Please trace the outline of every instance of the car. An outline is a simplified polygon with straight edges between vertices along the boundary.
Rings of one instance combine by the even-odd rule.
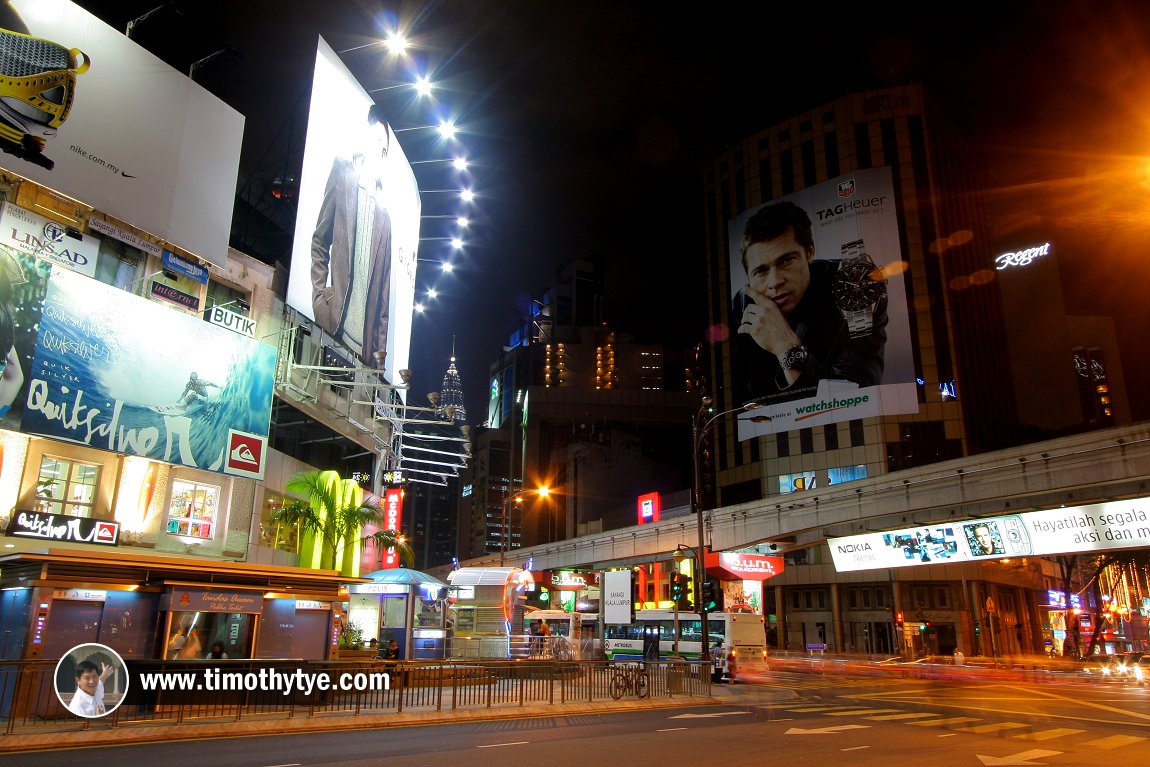
[[[1109,664],[1109,677],[1119,681],[1129,681],[1135,679],[1135,670],[1138,666],[1139,662],[1144,655],[1142,652],[1125,652],[1114,655]]]
[[[1150,686],[1150,654],[1144,654],[1131,669],[1133,681],[1143,686]]]

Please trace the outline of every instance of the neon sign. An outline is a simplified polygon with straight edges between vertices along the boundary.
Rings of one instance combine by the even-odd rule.
[[[1013,266],[1023,267],[1028,265],[1038,258],[1049,254],[1051,247],[1050,242],[1043,245],[1013,252],[1007,252],[998,256],[995,260],[997,270],[1004,270]]]

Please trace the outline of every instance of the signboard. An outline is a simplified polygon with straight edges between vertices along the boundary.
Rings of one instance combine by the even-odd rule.
[[[8,202],[0,204],[0,244],[9,246],[23,253],[40,258],[94,278],[99,252],[99,240],[94,238],[86,238],[77,231],[69,232],[62,224]]]
[[[735,404],[758,401],[766,406],[739,415],[739,439],[874,416],[918,412],[919,407],[896,202],[890,167],[858,170],[740,213],[729,223],[731,375]]]
[[[243,592],[205,591],[184,589],[174,589],[170,595],[170,610],[225,613],[262,613],[263,597],[262,593]]]
[[[54,541],[64,541],[114,546],[118,545],[119,523],[60,514],[52,514],[29,511],[19,511],[11,515],[7,529],[7,536]]]
[[[385,352],[383,374],[390,383],[398,381],[398,371],[408,367],[421,210],[418,185],[396,133],[388,123],[390,115],[383,113],[323,39],[319,40],[313,81],[286,301],[369,368],[379,366],[376,355]],[[356,244],[366,264],[353,268]],[[356,226],[357,215],[365,224]]]
[[[164,251],[162,247],[151,242],[133,233],[124,230],[102,219],[93,217],[88,220],[88,227],[94,231],[120,241],[157,258],[161,258]]]
[[[73,588],[71,589],[58,589],[53,591],[52,598],[56,600],[95,601],[107,601],[107,590],[101,590]]]
[[[275,349],[34,258],[0,252],[7,271],[16,271],[24,282],[9,309],[18,328],[15,347],[23,378],[19,386],[0,392],[0,428],[95,448],[238,476],[262,478],[274,385]]]
[[[602,596],[604,623],[610,625],[627,625],[632,622],[633,604],[632,598],[631,575],[629,570],[606,571],[602,577]]]
[[[1144,497],[1129,500],[1039,511],[839,538],[827,539],[838,572],[1024,556],[1035,556],[1150,547],[1150,498]]]
[[[402,521],[402,512],[404,492],[401,488],[392,487],[385,489],[383,503],[383,530],[399,531]],[[398,551],[394,548],[390,548],[383,554],[381,569],[391,569],[399,567],[401,563]]]
[[[1026,248],[1013,252],[1007,252],[995,257],[996,270],[1000,271],[1013,267],[1024,267],[1029,265],[1037,259],[1049,255],[1051,248],[1050,242],[1039,246]]]
[[[661,513],[661,498],[658,492],[653,492],[638,496],[637,502],[638,510],[638,525],[659,521]]]
[[[783,572],[785,563],[782,557],[774,556],[768,556],[746,553],[733,553],[729,552],[715,553],[707,552],[706,559],[708,572],[716,568],[732,578],[753,581],[763,581]]]
[[[0,31],[0,45],[7,60],[25,63],[24,77],[8,80],[0,87],[5,102],[20,103],[20,118],[0,116],[1,166],[160,237],[218,265],[226,264],[243,128],[242,116],[196,83],[68,0],[12,0],[3,21],[10,32]],[[24,95],[34,78],[58,92],[52,99],[35,98]]]
[[[207,318],[210,323],[249,338],[255,338],[256,320],[249,318],[218,306],[214,306],[209,309]]]
[[[157,281],[153,281],[150,288],[150,292],[152,296],[180,307],[184,309],[198,310],[199,304],[199,298]]]
[[[778,478],[780,494],[785,494],[820,488],[820,476],[815,470],[797,473],[781,474]],[[831,468],[827,469],[826,477],[828,484],[832,485],[867,477],[867,469],[865,465],[850,466]]]
[[[197,263],[189,261],[170,251],[165,249],[162,254],[162,262],[164,267],[189,278],[201,284],[208,284],[208,270]]]

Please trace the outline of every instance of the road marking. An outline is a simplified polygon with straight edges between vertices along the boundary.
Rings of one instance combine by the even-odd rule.
[[[694,713],[688,713],[667,717],[670,719],[695,718],[715,718],[725,716],[750,714],[753,712],[747,711],[726,711],[724,712],[718,712],[698,714]]]
[[[519,741],[515,742],[502,743],[482,745],[477,746],[477,748],[487,748],[509,746],[529,744],[529,741]]]
[[[1003,757],[996,757],[981,755],[977,755],[983,765],[989,766],[994,765],[1002,767],[1010,765],[1032,765],[1043,764],[1030,760],[1058,755],[1064,752],[1036,749],[1031,750]]]
[[[859,746],[840,749],[844,752],[866,749],[871,747],[868,745]]]
[[[685,727],[678,727],[674,728],[667,728],[657,729],[656,732],[665,732],[680,731],[690,729]]]
[[[917,721],[907,722],[908,725],[919,726],[941,726],[960,723],[978,721],[978,718],[966,717],[955,717],[926,721]]]
[[[269,767],[301,767],[301,763],[288,763],[286,764],[266,766]]]
[[[1083,743],[1085,745],[1103,749],[1112,749],[1127,745],[1129,745],[1147,740],[1147,738],[1134,736],[1118,735],[1108,737]]]
[[[918,712],[910,712],[912,713],[890,714],[886,714],[877,716],[867,717],[869,720],[880,721],[902,720],[909,719],[914,719],[938,716],[934,713]]]
[[[870,728],[866,725],[855,725],[839,725],[821,728],[804,729],[800,728],[791,728],[784,733],[786,735],[801,735],[824,734],[836,734],[846,730]]]
[[[795,712],[817,712],[837,709],[840,706],[834,705],[827,706],[799,707],[800,708],[788,707],[784,708],[784,710]]]
[[[1086,732],[1082,729],[1060,728],[1053,729],[1017,735],[1012,737],[1017,739],[1041,741]]]
[[[957,737],[957,733],[944,733],[946,734],[941,734],[936,737],[940,738]]]
[[[967,727],[957,728],[958,731],[979,734],[998,732],[1006,730],[1024,728],[1028,727],[1031,725],[1021,723],[1009,722],[999,722],[990,724],[978,725]]]
[[[872,714],[879,714],[899,711],[896,709],[857,709],[859,710],[825,712],[825,715],[832,716],[860,716]]]

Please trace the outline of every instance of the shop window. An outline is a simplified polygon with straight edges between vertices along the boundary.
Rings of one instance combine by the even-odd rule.
[[[221,306],[234,313],[246,316],[250,308],[247,293],[212,280],[208,285],[205,309],[217,306]]]
[[[212,538],[217,521],[220,491],[220,487],[179,480],[175,480],[173,484],[166,531],[170,534],[175,535],[207,539]]]
[[[58,458],[43,456],[36,486],[37,509],[42,512],[64,514],[81,517],[92,517],[95,502],[100,466],[93,464],[89,464]]]
[[[299,524],[286,525],[272,521],[271,516],[285,505],[292,503],[295,499],[265,489],[265,499],[260,521],[259,538],[260,545],[292,553],[298,553]]]

